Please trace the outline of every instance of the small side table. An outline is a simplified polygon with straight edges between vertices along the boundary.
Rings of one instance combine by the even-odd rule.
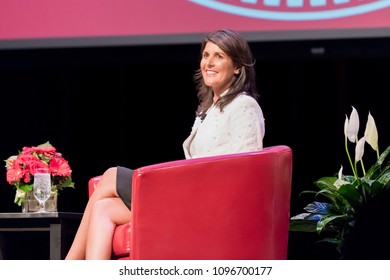
[[[0,237],[4,237],[2,241],[6,243],[6,232],[26,232],[27,235],[30,232],[49,232],[50,240],[50,259],[55,260],[61,260],[65,258],[68,248],[72,241],[79,225],[83,214],[82,213],[64,212],[57,212],[39,213],[32,212],[28,213],[0,213]],[[0,251],[0,258],[2,258],[2,254]]]

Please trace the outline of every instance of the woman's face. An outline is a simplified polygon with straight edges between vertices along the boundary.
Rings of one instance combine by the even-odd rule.
[[[202,74],[205,84],[213,89],[214,95],[219,98],[220,94],[230,87],[233,80],[234,75],[239,73],[239,69],[234,65],[230,57],[224,52],[215,44],[211,42],[207,42],[203,51],[201,60],[200,65],[202,72]]]

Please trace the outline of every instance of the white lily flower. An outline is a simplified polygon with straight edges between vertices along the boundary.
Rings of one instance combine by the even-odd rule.
[[[348,128],[349,120],[347,114],[345,119],[344,126],[344,133],[346,139],[348,136]]]
[[[364,145],[366,140],[365,137],[362,137],[358,142],[356,145],[355,152],[355,163],[361,160],[363,156],[364,152]]]
[[[379,148],[378,147],[378,133],[374,119],[370,113],[369,113],[365,131],[364,135],[366,139],[366,141],[372,148],[373,149],[378,152]]]
[[[341,164],[341,167],[338,173],[338,178],[334,183],[333,185],[338,189],[343,185],[347,183],[347,181],[343,180],[342,177],[343,166]]]
[[[341,167],[338,173],[338,179],[341,179],[342,177],[343,166],[341,164]]]
[[[359,130],[359,124],[360,126],[359,119],[359,118],[357,110],[352,106],[352,110],[349,121],[347,130],[348,140],[354,143],[356,142],[357,135]]]

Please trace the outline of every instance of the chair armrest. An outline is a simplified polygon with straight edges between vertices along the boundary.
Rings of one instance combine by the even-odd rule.
[[[93,177],[88,181],[88,193],[89,197],[91,196],[97,185],[100,180],[101,176],[101,175]]]

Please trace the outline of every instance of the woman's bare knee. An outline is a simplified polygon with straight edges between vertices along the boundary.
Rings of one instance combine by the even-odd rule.
[[[116,183],[117,169],[116,167],[112,167],[108,169],[107,169],[101,177],[98,183],[94,192],[93,191],[93,196],[98,198],[99,199],[106,197],[118,197],[118,195],[116,189]]]
[[[112,184],[116,185],[117,167],[111,167],[106,170],[101,177],[97,185],[97,188],[102,185],[111,184]]]

